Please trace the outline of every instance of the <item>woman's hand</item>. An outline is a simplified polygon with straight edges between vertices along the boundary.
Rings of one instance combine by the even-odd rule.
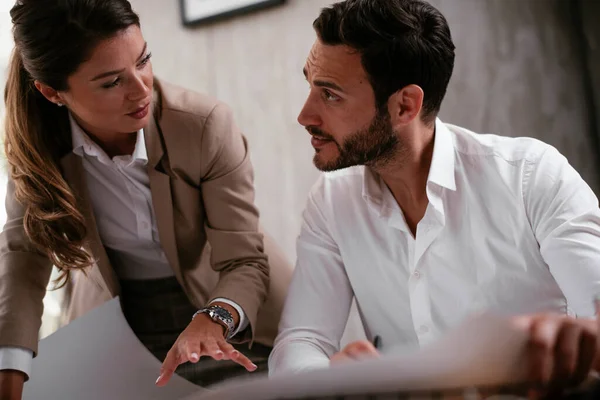
[[[156,382],[157,387],[166,385],[179,365],[188,362],[197,363],[202,356],[209,356],[216,360],[230,360],[239,364],[251,372],[255,371],[257,367],[252,361],[238,351],[230,344],[226,342],[224,335],[224,327],[215,322],[207,314],[198,314],[190,323],[186,329],[182,332],[168,353],[162,365],[159,377]]]

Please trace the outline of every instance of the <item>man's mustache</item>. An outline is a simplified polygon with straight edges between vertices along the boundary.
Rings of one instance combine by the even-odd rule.
[[[333,136],[325,132],[319,128],[317,127],[311,126],[307,126],[306,129],[311,135],[316,136],[317,136],[326,140],[329,140],[334,141],[334,140]]]

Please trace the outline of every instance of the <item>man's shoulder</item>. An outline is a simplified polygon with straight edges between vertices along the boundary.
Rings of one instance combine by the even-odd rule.
[[[457,155],[468,159],[472,162],[499,161],[513,165],[521,165],[525,162],[534,163],[538,162],[544,153],[550,149],[554,149],[551,145],[532,137],[511,137],[488,133],[476,133],[467,129],[451,124],[445,124],[452,134]]]

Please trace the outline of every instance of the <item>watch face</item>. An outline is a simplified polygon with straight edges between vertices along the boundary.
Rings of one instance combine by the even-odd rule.
[[[215,310],[215,314],[222,319],[227,321],[228,322],[233,323],[233,319],[230,313],[226,310],[222,308],[216,308]]]

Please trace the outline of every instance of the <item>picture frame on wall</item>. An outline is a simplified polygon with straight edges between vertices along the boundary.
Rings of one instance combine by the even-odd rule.
[[[180,4],[182,23],[186,26],[198,25],[216,20],[250,12],[269,7],[285,3],[285,0],[180,0]]]

